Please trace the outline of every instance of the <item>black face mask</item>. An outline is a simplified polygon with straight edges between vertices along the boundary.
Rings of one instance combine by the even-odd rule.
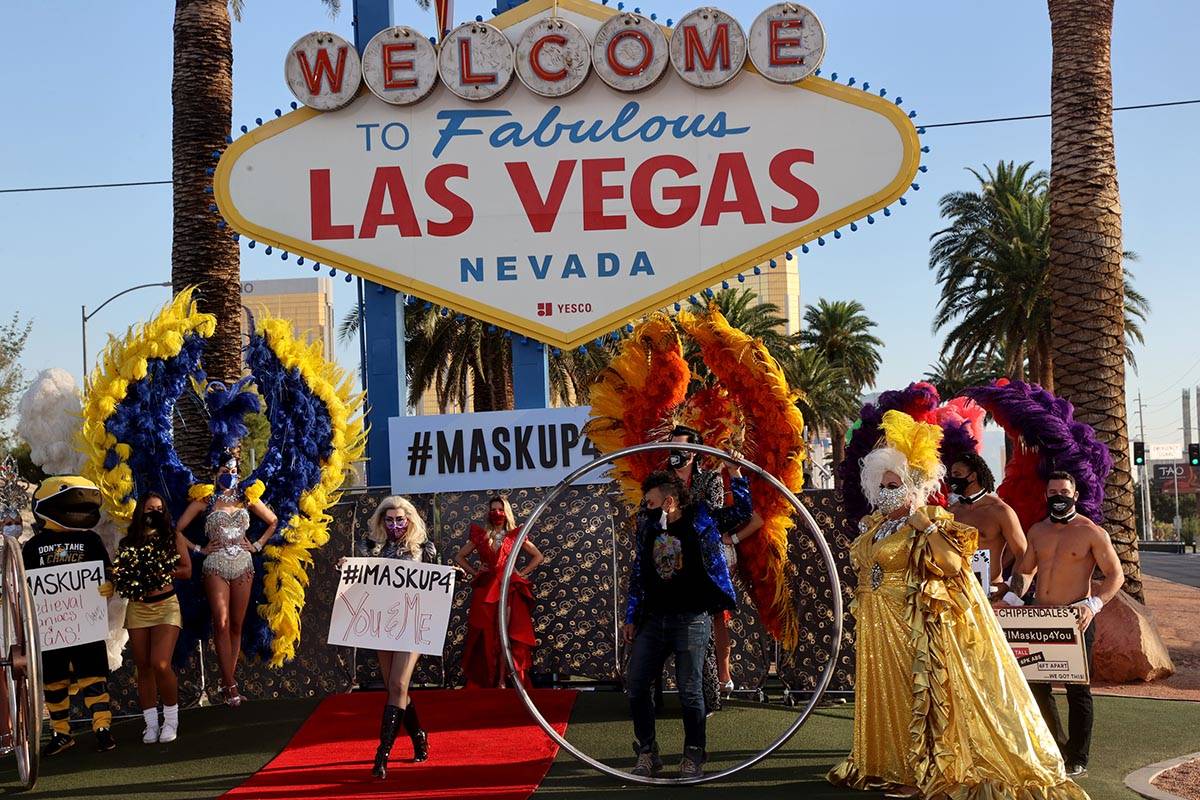
[[[162,528],[165,524],[165,516],[163,512],[158,510],[149,510],[144,513],[144,519],[146,527],[157,529]]]
[[[679,469],[687,465],[692,458],[692,454],[686,451],[678,450],[672,450],[668,459],[668,464],[671,469]]]
[[[1047,505],[1051,515],[1058,517],[1063,517],[1069,515],[1073,511],[1075,504],[1074,498],[1068,496],[1058,495],[1053,495],[1047,499]]]
[[[953,492],[959,495],[964,495],[967,491],[968,486],[970,482],[968,477],[961,477],[951,476],[947,478],[947,484]]]

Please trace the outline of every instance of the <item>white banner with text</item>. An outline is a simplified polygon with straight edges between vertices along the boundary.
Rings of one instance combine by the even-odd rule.
[[[42,652],[105,640],[108,634],[108,618],[107,599],[100,594],[99,587],[105,580],[103,561],[90,561],[27,570],[27,580],[32,594]]]
[[[398,652],[412,652],[440,656],[443,652],[454,591],[454,569],[446,566],[403,560],[376,558],[347,558],[342,562],[339,583],[333,606],[328,637],[328,644]]]
[[[1031,682],[1088,683],[1090,678],[1082,634],[1077,623],[1078,618],[1076,610],[1070,607],[1026,606],[1022,607],[1003,607],[995,610],[1000,624],[1026,679]]]
[[[390,418],[389,423],[392,491],[399,494],[511,489],[521,487],[553,486],[574,470],[601,455],[583,432],[590,408],[575,407]],[[580,483],[602,483],[608,480],[603,469],[585,476]]]

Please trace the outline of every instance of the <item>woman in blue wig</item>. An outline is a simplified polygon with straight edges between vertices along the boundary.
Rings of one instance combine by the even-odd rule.
[[[275,532],[278,517],[260,500],[264,486],[257,482],[244,487],[239,484],[239,460],[235,453],[226,450],[219,458],[214,485],[193,486],[192,501],[179,520],[178,529],[185,530],[199,515],[204,514],[204,532],[208,543],[202,548],[193,546],[193,552],[203,555],[203,580],[212,615],[213,636],[222,678],[222,696],[227,705],[237,707],[244,699],[237,690],[235,671],[241,648],[242,629],[251,594],[254,576],[252,553],[260,553]],[[247,538],[252,512],[266,524],[265,530],[253,543]]]

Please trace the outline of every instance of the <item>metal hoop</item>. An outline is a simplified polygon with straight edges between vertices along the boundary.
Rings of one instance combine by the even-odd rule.
[[[782,493],[811,529],[833,587],[833,605],[835,633],[830,657],[810,698],[794,723],[765,749],[733,767],[697,778],[657,778],[640,776],[616,769],[587,755],[558,734],[537,709],[520,681],[512,682],[530,714],[548,736],[577,759],[603,773],[622,781],[654,785],[690,785],[716,781],[735,774],[760,762],[786,743],[806,721],[822,697],[832,679],[841,643],[843,610],[836,565],[823,533],[808,510],[794,494],[775,477],[751,462],[709,446],[680,442],[660,442],[633,446],[609,453],[577,469],[561,481],[540,501],[522,527],[506,562],[502,579],[498,618],[500,642],[510,674],[516,674],[516,669],[507,628],[509,587],[521,548],[537,520],[565,489],[581,477],[604,465],[624,457],[644,452],[671,449],[688,451],[717,457],[751,471]]]
[[[41,674],[40,639],[30,590],[27,583],[20,549],[15,539],[7,538],[0,543],[2,563],[0,612],[2,625],[4,652],[0,654],[0,661],[7,683],[6,691],[0,702],[7,702],[19,781],[27,789],[33,787],[38,777],[40,740],[42,728],[42,705],[43,690]]]

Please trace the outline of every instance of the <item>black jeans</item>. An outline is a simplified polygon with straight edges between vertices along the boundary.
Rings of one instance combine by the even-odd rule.
[[[632,648],[628,670],[628,680],[630,705],[639,752],[648,752],[656,749],[654,687],[668,654],[675,654],[676,681],[683,710],[684,746],[706,748],[705,721],[706,713],[702,683],[705,649],[711,636],[712,619],[708,613],[686,613],[664,614],[652,612],[639,624]]]
[[[1064,738],[1058,707],[1052,694],[1052,683],[1031,683],[1030,687],[1050,731],[1059,745],[1064,761],[1068,767],[1075,765],[1086,767],[1088,764],[1094,715],[1093,700],[1089,684],[1066,684],[1068,715],[1067,733]],[[1084,634],[1084,643],[1089,672],[1091,671],[1095,624],[1093,620]]]

